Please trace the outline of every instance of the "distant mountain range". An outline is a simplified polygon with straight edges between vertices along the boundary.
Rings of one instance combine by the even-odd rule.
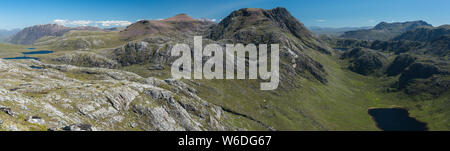
[[[312,26],[307,28],[314,34],[317,35],[324,35],[339,36],[345,33],[345,32],[359,30],[369,29],[373,27],[372,26],[362,27],[344,27],[338,28],[326,27]]]
[[[444,26],[434,27],[425,27],[417,28],[413,30],[408,31],[394,38],[393,40],[405,40],[416,41],[427,42],[431,42],[440,38],[443,36],[447,35],[448,37],[450,34],[450,25],[442,25]]]
[[[382,22],[375,26],[374,28],[370,29],[366,29],[346,32],[342,35],[339,37],[346,38],[365,40],[386,40],[391,39],[405,32],[421,27],[434,27],[431,25],[424,21],[411,21],[409,22],[400,22],[390,23]]]
[[[21,30],[19,29],[14,29],[8,30],[0,29],[0,42],[4,42],[8,40],[8,38],[9,38]]]
[[[44,25],[38,25],[30,27],[25,28],[10,38],[9,42],[14,44],[18,44],[29,45],[33,43],[37,40],[43,37],[48,36],[54,36],[58,37],[61,36],[70,31],[77,30],[99,31],[103,30],[100,28],[88,26],[78,27],[66,27],[61,25],[55,24],[46,24]]]

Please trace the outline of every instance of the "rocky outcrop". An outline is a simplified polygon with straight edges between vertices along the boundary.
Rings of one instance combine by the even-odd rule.
[[[364,75],[368,75],[373,73],[377,70],[382,68],[385,64],[386,60],[386,58],[383,54],[376,52],[373,50],[362,48],[356,48],[346,53],[344,53],[341,57],[341,59],[350,59],[351,64],[348,68],[353,71],[360,74]]]
[[[18,130],[51,130],[85,131],[96,130],[196,130],[233,130],[234,128],[225,122],[227,117],[221,108],[203,100],[195,94],[195,89],[189,87],[181,81],[171,80],[165,81],[153,78],[146,79],[132,73],[112,69],[79,67],[68,65],[60,65],[46,64],[36,61],[21,61],[21,63],[12,62],[0,59],[0,105],[4,105],[1,111],[16,115],[5,121],[2,127],[9,127]],[[28,67],[32,65],[44,67],[42,69],[35,69]],[[19,117],[29,117],[25,121]]]
[[[78,52],[69,53],[57,58],[56,58],[52,60],[60,63],[78,66],[85,67],[89,67],[108,68],[113,69],[119,67],[119,65],[117,62],[100,55],[92,52],[76,51]]]
[[[433,41],[428,45],[428,50],[424,52],[426,53],[425,54],[437,55],[435,56],[443,57],[450,56],[450,35],[446,35],[436,39]]]
[[[424,43],[412,41],[407,41],[403,40],[397,41],[383,41],[377,40],[372,42],[369,48],[371,49],[383,51],[388,52],[394,52],[395,54],[399,54],[407,52],[416,52],[426,46]]]
[[[411,65],[408,69],[403,72],[399,79],[397,87],[401,90],[405,90],[406,93],[410,95],[416,95],[423,94],[430,95],[434,97],[437,97],[443,94],[448,93],[450,85],[449,77],[450,73],[448,70],[449,64],[444,62],[439,63],[434,61],[421,61]]]
[[[402,88],[406,87],[406,85],[410,82],[415,79],[425,79],[430,77],[435,74],[439,74],[440,72],[438,67],[432,64],[424,63],[415,63],[404,72],[403,73],[399,80],[399,87]]]
[[[417,58],[408,54],[404,54],[397,56],[393,62],[391,63],[386,72],[387,75],[390,76],[396,76],[400,74],[408,67],[412,64],[414,63]]]
[[[149,43],[141,41],[142,42],[132,42],[127,44],[120,48],[118,48],[113,51],[115,59],[121,64],[125,66],[147,62],[151,60],[149,55],[153,53],[150,52],[152,51],[149,46]]]

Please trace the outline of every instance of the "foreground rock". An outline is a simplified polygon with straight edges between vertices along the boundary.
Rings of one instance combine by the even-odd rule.
[[[36,61],[29,61],[13,62],[0,59],[0,106],[5,106],[0,114],[12,114],[12,110],[16,116],[4,120],[2,128],[13,130],[81,130],[85,131],[90,130],[190,130],[198,131],[205,130],[234,130],[227,122],[227,117],[220,107],[208,103],[197,96],[194,90],[188,91],[187,85],[180,81],[169,83],[165,81],[153,78],[146,79],[132,73],[116,70],[97,68],[86,68],[67,65],[58,65],[46,64]],[[39,70],[30,68],[30,64],[45,67]],[[19,117],[30,117],[24,120]]]

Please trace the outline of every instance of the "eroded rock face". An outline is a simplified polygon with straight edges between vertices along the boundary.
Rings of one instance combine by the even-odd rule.
[[[0,59],[0,104],[3,112],[17,115],[7,122],[2,126],[18,130],[28,130],[42,128],[52,130],[65,130],[76,131],[107,130],[188,130],[198,131],[205,130],[232,130],[233,128],[224,122],[226,117],[221,108],[208,103],[197,96],[194,89],[179,81],[169,80],[170,82],[153,78],[146,79],[132,73],[112,69],[79,67],[68,65],[59,65],[45,64],[38,61],[30,61],[12,62]],[[29,68],[30,64],[45,67],[40,70]],[[28,117],[25,123],[20,119],[15,117]]]

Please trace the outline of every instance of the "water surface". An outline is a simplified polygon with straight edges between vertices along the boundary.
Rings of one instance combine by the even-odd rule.
[[[53,51],[45,50],[39,50],[41,51],[36,51],[26,52],[22,52],[22,54],[27,55],[43,54],[48,54],[53,53]]]
[[[4,58],[2,59],[9,60],[18,60],[29,59],[38,60],[41,58],[34,57],[30,57],[25,56],[21,57],[16,57],[8,58]]]
[[[427,124],[419,121],[409,116],[409,112],[405,109],[399,108],[377,108],[375,109],[370,109],[368,113],[372,116],[373,119],[376,123],[378,128],[385,131],[428,131]]]
[[[16,60],[29,59],[38,60],[41,58],[35,57],[28,57],[27,55],[45,54],[49,54],[54,52],[53,51],[47,50],[41,50],[37,51],[23,52],[21,53],[25,56],[18,57],[4,58],[2,59],[11,60]],[[36,49],[34,48],[26,48],[29,49]]]
[[[43,67],[33,66],[29,66],[30,68],[35,69],[43,69]]]

